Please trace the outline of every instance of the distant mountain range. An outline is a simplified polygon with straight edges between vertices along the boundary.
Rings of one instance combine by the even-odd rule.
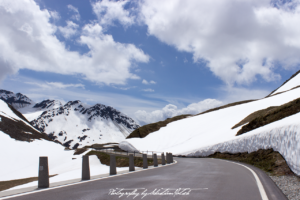
[[[125,139],[131,132],[140,127],[134,120],[112,107],[99,104],[92,106],[85,104],[77,100],[75,101],[70,101],[63,105],[59,100],[46,100],[37,103],[33,101],[25,95],[4,90],[0,90],[0,99],[11,105],[21,113],[29,120],[31,125],[38,130],[47,134],[52,140],[60,143],[67,147],[74,149],[97,143],[99,144],[106,143],[115,142],[117,143]]]

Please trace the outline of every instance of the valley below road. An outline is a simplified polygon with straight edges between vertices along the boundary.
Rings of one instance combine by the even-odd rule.
[[[261,200],[259,199],[280,200],[287,199],[281,191],[269,177],[262,171],[250,165],[231,162],[223,160],[207,158],[174,158],[177,162],[176,164],[164,167],[132,173],[122,175],[93,181],[87,181],[79,184],[62,187],[46,189],[27,194],[22,194],[18,196],[9,198],[19,200],[36,200],[41,199],[45,200],[82,199],[90,200],[103,199],[177,199],[230,200]],[[259,188],[257,180],[253,174],[248,168],[251,168],[256,174],[263,186]],[[262,195],[262,190],[265,195],[267,196]]]

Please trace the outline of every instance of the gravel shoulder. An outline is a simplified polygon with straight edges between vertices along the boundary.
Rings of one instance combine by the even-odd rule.
[[[287,197],[290,200],[299,200],[300,198],[300,177],[299,177],[295,175],[285,175],[283,176],[270,176],[270,177],[282,191]]]

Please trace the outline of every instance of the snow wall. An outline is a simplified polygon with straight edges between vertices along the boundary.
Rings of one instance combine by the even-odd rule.
[[[250,153],[256,151],[260,149],[268,149],[273,148],[274,151],[277,151],[283,156],[290,168],[295,174],[300,175],[300,125],[293,124],[288,126],[280,127],[273,129],[269,131],[261,132],[258,134],[242,137],[236,139],[206,147],[201,148],[195,151],[192,151],[181,154],[181,155],[192,156],[206,156],[216,153],[214,152],[229,153],[239,153],[246,152]]]
[[[246,152],[250,153],[256,151],[260,149],[272,149],[279,152],[284,158],[292,171],[296,174],[300,176],[300,125],[293,123],[291,124],[266,130],[255,134],[238,136],[236,139],[231,140],[217,144],[200,148],[192,151],[184,152],[177,155],[196,156],[208,156],[216,152],[227,153],[239,153]],[[126,151],[133,152],[133,151],[137,152],[138,151],[133,145],[126,141],[122,141],[119,145],[120,148]]]

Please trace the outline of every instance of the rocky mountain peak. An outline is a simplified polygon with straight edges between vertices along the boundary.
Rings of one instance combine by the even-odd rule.
[[[56,108],[62,106],[61,102],[56,100],[50,100],[49,99],[45,100],[41,101],[43,102],[37,103],[33,106],[33,108],[40,109],[47,109]]]
[[[1,99],[6,102],[13,106],[16,109],[23,108],[31,105],[35,103],[25,95],[18,93],[16,94],[10,91],[2,90],[0,90],[0,99]]]

